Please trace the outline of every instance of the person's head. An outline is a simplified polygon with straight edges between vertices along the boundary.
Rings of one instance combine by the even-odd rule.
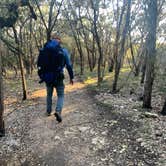
[[[59,42],[60,43],[61,43],[61,39],[60,36],[55,33],[52,33],[51,38],[52,39],[53,39]]]

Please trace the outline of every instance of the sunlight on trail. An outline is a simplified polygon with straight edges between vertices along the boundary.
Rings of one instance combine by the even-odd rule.
[[[78,82],[76,82],[76,84],[75,82],[73,86],[71,85],[66,85],[65,88],[65,95],[66,93],[70,93],[70,92],[78,90],[84,88],[86,85],[82,83]],[[41,90],[34,91],[31,96],[31,98],[45,97],[46,95],[46,89],[39,89]],[[56,93],[54,90],[54,95],[56,95]]]
[[[78,106],[79,104],[78,105],[74,104],[69,104],[71,105],[66,105],[63,109],[63,110],[62,114],[65,115],[75,111],[80,107]]]
[[[65,93],[67,93],[78,90],[84,88],[85,88],[86,85],[82,83],[79,82],[75,82],[77,83],[74,83],[73,87],[72,85],[66,85],[65,88]]]
[[[97,77],[92,77],[94,78],[88,77],[89,78],[85,81],[84,82],[84,83],[79,82],[75,82],[73,86],[68,84],[65,87],[65,94],[68,93],[84,88],[88,85],[96,84],[97,86],[97,79],[98,81]],[[44,89],[39,89],[41,90],[34,91],[31,96],[31,98],[45,97],[46,95],[46,90]],[[112,73],[107,74],[104,78],[104,80],[109,79],[111,79],[112,81],[114,74]],[[121,73],[124,73],[129,71],[131,69],[127,68],[122,68],[121,71]],[[54,95],[56,95],[56,93],[54,90]]]
[[[94,84],[98,83],[97,82],[97,77],[93,78],[88,78],[85,82],[85,84],[89,85]]]
[[[6,99],[5,98],[4,103],[5,105],[9,105],[15,103],[19,102],[18,101],[18,99],[17,98],[13,98],[11,97]]]
[[[45,97],[46,95],[46,89],[39,89],[41,90],[34,91],[31,96],[31,98]]]

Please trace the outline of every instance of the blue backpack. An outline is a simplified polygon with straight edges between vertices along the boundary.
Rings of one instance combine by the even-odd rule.
[[[39,83],[45,82],[47,84],[56,84],[58,80],[64,79],[63,69],[65,65],[65,56],[63,51],[61,47],[57,41],[55,40],[49,40],[40,51],[39,54],[37,64],[38,70],[38,74],[41,80],[40,79]]]

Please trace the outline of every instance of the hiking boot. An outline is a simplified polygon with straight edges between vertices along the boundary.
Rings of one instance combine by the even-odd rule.
[[[60,113],[59,112],[55,112],[55,114],[54,114],[56,118],[56,119],[59,123],[62,122],[62,118]]]

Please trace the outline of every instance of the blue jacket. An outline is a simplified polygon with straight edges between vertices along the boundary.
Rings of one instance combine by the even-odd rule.
[[[70,79],[73,79],[74,77],[72,66],[70,59],[70,55],[67,49],[65,48],[62,49],[65,56],[65,67],[67,68],[69,76],[70,76]]]
[[[67,49],[66,48],[62,48],[64,56],[65,56],[65,64],[64,65],[62,71],[64,68],[65,67],[66,67],[69,75],[71,80],[72,78],[73,80],[74,76],[72,66],[70,59],[70,55]],[[53,39],[54,40],[51,40],[45,44],[45,48],[53,51],[55,50],[58,45],[60,47],[59,41],[58,43],[57,41]]]

